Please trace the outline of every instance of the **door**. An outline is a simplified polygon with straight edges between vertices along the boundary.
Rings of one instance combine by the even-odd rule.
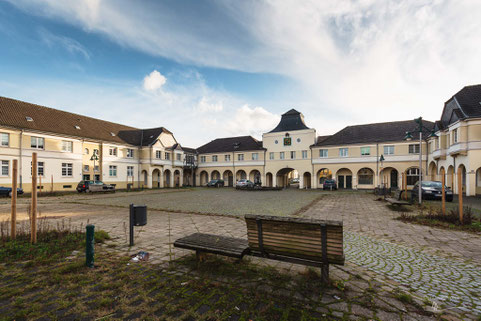
[[[350,175],[346,176],[346,189],[352,189],[352,177],[353,176]]]
[[[341,175],[339,176],[338,177],[338,187],[339,189],[343,189],[345,188],[344,181],[344,177],[345,176]]]
[[[232,187],[233,185],[233,176],[228,176],[228,186]]]
[[[390,176],[391,182],[391,188],[397,188],[398,186],[398,174],[397,170],[393,169],[391,172],[391,178]]]

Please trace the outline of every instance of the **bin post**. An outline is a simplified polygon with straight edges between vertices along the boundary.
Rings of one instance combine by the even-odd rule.
[[[94,268],[94,232],[95,226],[89,223],[86,227],[86,266],[90,268]]]
[[[129,245],[132,246],[134,245],[134,203],[130,204],[130,211],[129,222],[130,240]]]

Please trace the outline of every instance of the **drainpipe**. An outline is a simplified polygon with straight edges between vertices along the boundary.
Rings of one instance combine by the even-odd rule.
[[[141,137],[139,153],[138,158],[138,188],[140,188],[141,180],[141,155],[143,139],[143,130],[141,130]]]
[[[22,188],[23,178],[22,171],[23,173],[22,168],[23,167],[22,164],[23,164],[22,159],[23,141],[23,135],[24,131],[22,128],[20,135],[20,142],[19,147],[20,145],[19,154],[19,175],[20,173],[19,180],[20,188]]]
[[[379,183],[379,163],[378,165],[379,161],[379,145],[377,142],[376,147],[376,166],[377,180],[377,184],[378,182],[377,186],[381,185]],[[358,181],[358,178],[357,179]]]
[[[235,157],[234,159],[235,154],[236,153],[232,152],[232,156],[233,168],[233,185],[235,188],[236,178],[235,163]]]

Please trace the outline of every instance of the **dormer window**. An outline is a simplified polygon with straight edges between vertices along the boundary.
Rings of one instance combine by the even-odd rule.
[[[80,130],[81,129],[80,126],[76,125],[75,126],[74,125],[75,129]]]
[[[33,118],[28,116],[26,116],[26,121],[31,122],[33,121]]]
[[[111,132],[110,131],[111,136],[116,136],[115,133]]]
[[[240,143],[236,142],[238,143],[234,143],[234,149],[238,149],[240,145]]]

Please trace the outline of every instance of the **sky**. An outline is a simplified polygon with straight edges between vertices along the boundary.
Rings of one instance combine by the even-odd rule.
[[[303,113],[308,126],[316,129],[318,135],[332,134],[348,125],[412,119],[419,117],[433,121],[440,118],[444,102],[465,86],[481,83],[481,1],[475,0],[322,0],[242,0],[181,0],[150,1],[110,0],[0,0],[0,95],[140,128],[167,127],[184,147],[198,147],[216,138],[249,134],[261,140],[263,133],[274,128],[283,113],[293,108]]]

